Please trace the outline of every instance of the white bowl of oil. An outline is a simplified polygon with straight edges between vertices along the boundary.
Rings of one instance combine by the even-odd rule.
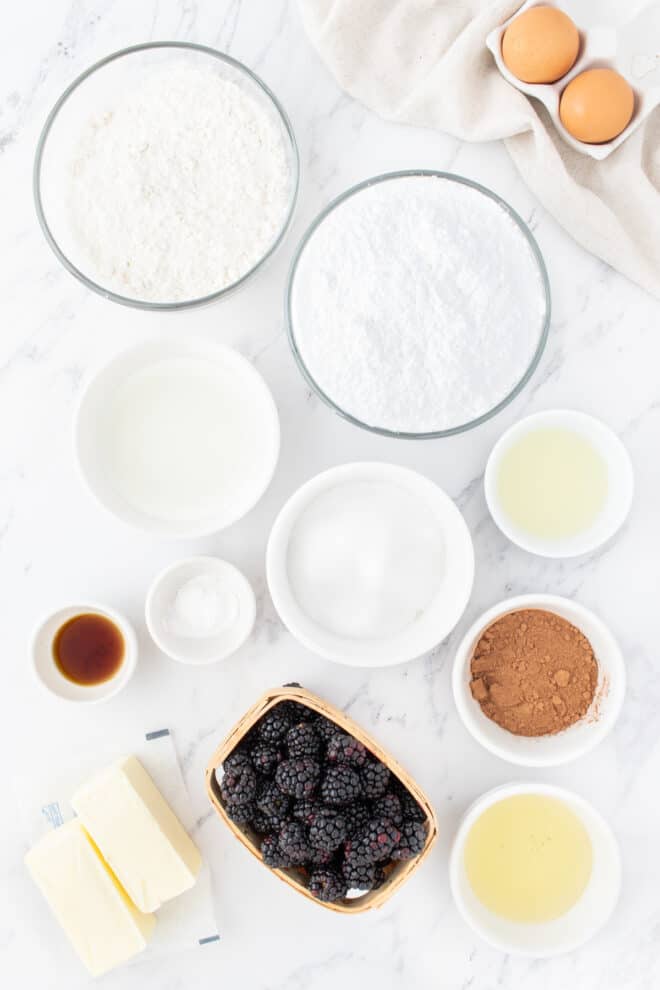
[[[625,698],[626,670],[622,652],[614,636],[602,620],[590,610],[572,599],[546,594],[526,594],[501,601],[482,614],[467,631],[457,649],[452,672],[452,686],[455,703],[461,720],[474,739],[496,756],[518,766],[539,767],[559,766],[572,761],[592,750],[607,736],[618,719]],[[523,736],[512,733],[487,717],[471,693],[471,660],[476,646],[486,629],[503,616],[523,609],[539,609],[554,613],[577,627],[589,641],[598,664],[598,678],[594,697],[586,714],[578,721],[557,733],[538,736]]]
[[[484,794],[469,807],[461,821],[450,852],[449,871],[452,896],[464,920],[489,944],[503,952],[535,958],[549,957],[574,950],[596,934],[609,920],[619,896],[621,885],[621,860],[617,841],[608,823],[585,799],[570,791],[546,783],[524,782],[500,786]]]
[[[572,410],[548,410],[526,417],[507,430],[495,445],[487,462],[484,482],[486,499],[490,513],[498,527],[511,541],[528,552],[551,558],[568,558],[592,552],[613,537],[623,524],[631,508],[634,488],[633,471],[629,455],[617,435],[607,426],[591,416]]]

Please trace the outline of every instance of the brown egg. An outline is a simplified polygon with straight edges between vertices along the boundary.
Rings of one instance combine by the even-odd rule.
[[[559,112],[561,120],[567,131],[577,140],[587,143],[602,143],[612,140],[624,130],[630,121],[634,110],[634,93],[627,81],[615,70],[604,68],[596,68],[580,73],[566,86],[561,95]]]
[[[541,5],[529,8],[519,16],[506,28],[502,40],[502,57],[509,70],[520,80],[529,83],[550,83],[556,81],[569,71],[577,59],[580,43],[579,33],[573,21],[563,11],[551,6]]]

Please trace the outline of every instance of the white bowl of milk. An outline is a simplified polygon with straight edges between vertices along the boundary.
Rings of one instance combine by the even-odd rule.
[[[280,433],[278,413],[269,388],[254,367],[236,351],[202,338],[177,338],[163,336],[127,349],[104,366],[89,383],[81,399],[75,422],[75,443],[78,462],[85,482],[100,503],[120,519],[154,535],[184,538],[199,537],[224,529],[245,515],[259,500],[271,481],[279,457]]]

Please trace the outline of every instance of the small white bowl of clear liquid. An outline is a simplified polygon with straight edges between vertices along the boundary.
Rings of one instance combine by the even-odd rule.
[[[591,416],[572,410],[547,410],[524,418],[508,429],[494,446],[487,463],[484,482],[486,500],[492,517],[500,530],[514,543],[530,553],[552,558],[568,558],[592,552],[610,539],[624,523],[631,508],[634,488],[633,470],[629,455],[620,439],[608,426]]]
[[[482,938],[500,952],[536,959],[548,958],[577,949],[596,934],[610,919],[620,895],[622,866],[618,842],[608,823],[588,801],[572,791],[547,783],[531,781],[504,784],[483,794],[466,810],[453,841],[449,859],[449,879],[453,899],[464,920]],[[496,911],[482,899],[484,891],[495,896],[499,907],[521,907],[521,897],[532,895],[536,913],[547,904],[551,889],[555,896],[571,891],[576,896],[571,906],[566,902],[563,912],[544,920],[519,920]],[[479,856],[487,855],[486,870],[475,871]],[[507,866],[518,874],[516,884],[507,872]],[[507,819],[501,812],[508,805],[512,815]],[[479,894],[472,882],[480,880]]]
[[[270,484],[279,456],[280,432],[278,413],[270,389],[251,363],[236,351],[203,338],[162,336],[132,347],[116,356],[95,375],[82,395],[75,422],[75,444],[78,463],[85,482],[98,501],[120,519],[154,535],[179,538],[201,537],[228,527],[252,509]]]

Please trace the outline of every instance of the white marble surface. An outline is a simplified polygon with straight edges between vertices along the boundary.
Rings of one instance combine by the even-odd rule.
[[[441,135],[383,123],[340,93],[304,38],[294,0],[75,0],[27,0],[3,10],[0,112],[2,311],[0,342],[0,559],[5,838],[0,848],[0,971],[8,987],[81,988],[89,983],[23,871],[25,832],[12,795],[11,780],[48,774],[49,762],[130,729],[166,724],[172,728],[198,818],[196,837],[212,865],[222,944],[112,974],[102,985],[120,989],[238,986],[245,990],[327,990],[331,988],[547,990],[571,985],[584,990],[650,990],[660,985],[660,680],[657,621],[660,586],[660,490],[660,305],[575,246],[532,199],[500,146],[467,146]],[[419,166],[450,169],[484,182],[510,201],[532,225],[548,263],[555,303],[549,346],[532,383],[507,411],[473,433],[420,444],[375,438],[340,421],[309,394],[295,368],[282,330],[282,295],[287,264],[297,239],[316,211],[347,185],[383,170]],[[236,297],[201,311],[161,316],[123,309],[89,293],[61,268],[37,229],[31,194],[31,158],[43,118],[63,88],[96,58],[132,42],[170,38],[205,42],[246,60],[275,89],[289,111],[300,143],[304,177],[296,224],[273,264]],[[612,823],[622,843],[625,877],[622,899],[611,924],[582,951],[542,963],[502,956],[479,941],[457,916],[447,886],[447,850],[459,816],[474,797],[495,784],[534,773],[519,771],[480,750],[460,725],[450,697],[449,670],[456,639],[478,612],[507,594],[537,590],[572,595],[605,617],[625,648],[630,693],[615,733],[594,753],[566,768],[538,775],[587,795]],[[385,910],[359,918],[336,917],[295,896],[248,856],[207,808],[202,773],[211,749],[263,689],[296,678],[358,718],[415,774],[435,802],[443,834],[427,864]],[[473,599],[456,633],[429,656],[401,668],[369,672],[335,667],[308,654],[283,631],[264,589],[264,548],[267,532],[282,502],[296,486],[324,467],[357,458],[389,459],[425,471],[457,499],[475,536],[477,573]],[[275,391],[283,426],[282,458],[273,484],[259,506],[241,523],[211,539],[184,544],[155,540],[129,530],[99,509],[78,481],[71,453],[71,417],[85,374],[123,345],[163,326],[173,333],[195,331],[235,345],[255,362]],[[615,542],[587,559],[567,563],[538,560],[509,545],[487,516],[481,481],[486,453],[503,428],[526,412],[557,405],[574,406],[603,417],[622,435],[635,461],[637,492],[632,517]],[[192,551],[216,552],[246,571],[258,592],[260,617],[251,642],[227,663],[198,670],[177,666],[148,643],[142,612],[146,588],[158,568]],[[113,603],[135,619],[143,647],[138,672],[127,692],[93,711],[63,707],[38,692],[28,673],[27,644],[32,623],[46,608],[83,596]]]

